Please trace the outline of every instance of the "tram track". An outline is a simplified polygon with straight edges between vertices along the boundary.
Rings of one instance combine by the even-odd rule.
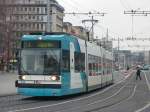
[[[111,108],[115,106],[119,107],[120,104],[127,105],[125,103],[129,102],[127,101],[131,101],[134,99],[131,99],[135,96],[138,84],[137,83],[134,87],[134,89],[131,95],[131,97],[130,95],[127,99],[121,100],[117,102],[103,106],[103,107],[96,108],[86,111],[82,111],[85,112],[104,112],[105,108],[107,108],[107,110],[110,106]],[[134,110],[134,112],[146,112],[144,110],[150,107],[150,103],[147,104],[148,103],[145,103],[146,105],[141,108],[137,110]],[[147,87],[150,92],[150,84],[147,77],[145,71],[144,73],[143,71],[144,75],[146,81],[145,82],[148,87]]]
[[[141,108],[140,108],[134,112],[142,112],[149,108],[150,108],[150,103],[147,104]],[[148,80],[147,76],[145,71],[141,71],[144,73],[144,78],[145,76],[147,86],[150,93],[150,80]],[[150,75],[150,72],[148,72],[149,73]]]
[[[99,112],[99,110],[110,107],[115,106],[124,102],[130,99],[134,96],[137,86],[138,85],[135,85],[133,90],[132,94],[116,102],[110,103],[112,104],[105,105],[101,107],[90,110],[86,111],[83,112],[95,112],[95,111]]]
[[[75,108],[66,109],[59,111],[54,111],[57,112],[70,112],[68,111],[73,112],[74,112],[74,111],[79,109],[84,108],[97,104],[106,102],[110,100],[114,97],[119,97],[117,95],[125,88],[126,88],[128,84],[129,86],[129,84],[133,77],[132,77],[128,83],[127,83],[123,86],[116,92],[112,95],[108,97],[103,99],[97,100],[96,101],[91,103],[85,104],[85,106],[81,105],[83,106],[79,106]],[[82,110],[84,111],[81,112],[90,112],[103,109],[111,106],[116,105],[130,99],[131,98],[132,98],[135,93],[135,91],[137,86],[135,83],[133,87],[133,92],[132,92],[130,96],[130,94],[126,97],[119,100],[110,104],[108,103],[105,105],[101,106],[97,108],[91,109],[87,111]],[[49,111],[47,112],[51,112],[53,111]],[[132,88],[131,89],[132,91]]]

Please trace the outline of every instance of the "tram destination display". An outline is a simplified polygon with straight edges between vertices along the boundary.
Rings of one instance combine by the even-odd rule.
[[[22,44],[22,48],[60,48],[60,41],[23,41]]]

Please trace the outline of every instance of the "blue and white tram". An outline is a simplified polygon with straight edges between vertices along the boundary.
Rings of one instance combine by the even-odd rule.
[[[80,39],[75,36],[69,34],[63,33],[46,33],[44,34],[38,34],[24,35],[21,40],[21,46],[19,66],[19,77],[16,82],[16,86],[18,89],[18,93],[23,95],[34,96],[60,96],[74,94],[78,93],[87,92],[113,83],[112,66],[112,53],[107,51],[103,48],[93,43]]]

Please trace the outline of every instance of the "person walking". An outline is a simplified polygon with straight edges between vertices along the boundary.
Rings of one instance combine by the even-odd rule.
[[[140,73],[141,75],[140,71],[141,73],[140,67],[137,67],[136,78],[137,81],[139,77],[140,80],[142,80]]]

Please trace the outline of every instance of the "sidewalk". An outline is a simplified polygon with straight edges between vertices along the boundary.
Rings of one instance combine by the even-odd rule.
[[[0,70],[0,96],[11,95],[12,94],[16,94],[17,92],[17,90],[15,86],[15,80],[17,80],[17,76],[18,78],[17,73],[18,72],[8,72],[10,73],[6,72],[1,72]]]

